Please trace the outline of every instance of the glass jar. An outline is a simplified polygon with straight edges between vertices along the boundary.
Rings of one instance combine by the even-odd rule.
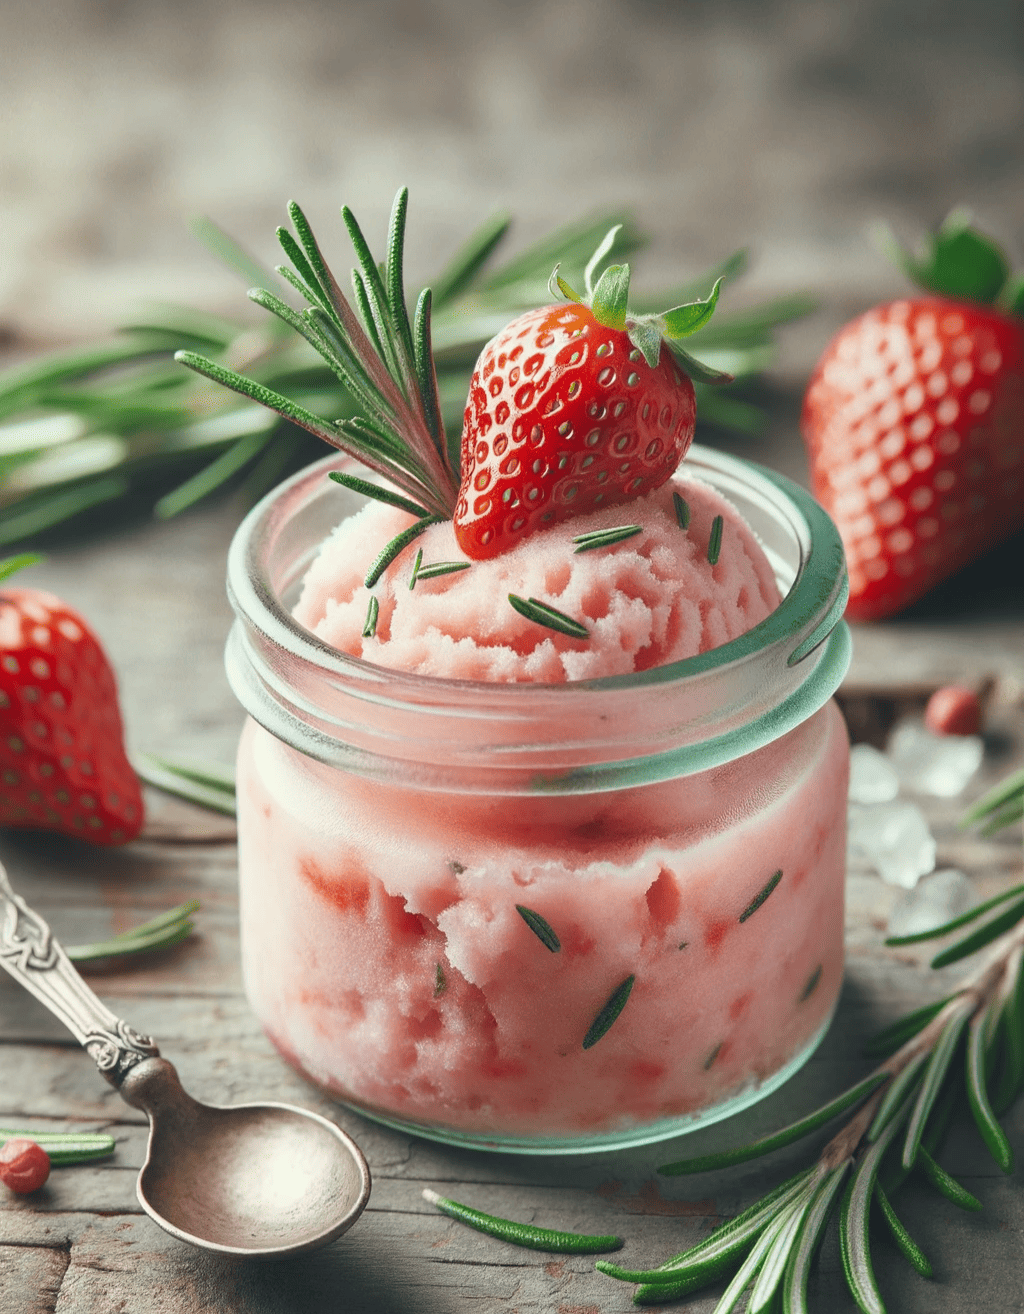
[[[261,502],[239,528],[229,558],[229,591],[237,616],[226,651],[229,682],[250,716],[239,751],[238,811],[243,969],[250,1004],[283,1057],[340,1101],[386,1124],[450,1143],[509,1151],[560,1153],[643,1144],[728,1116],[771,1093],[808,1059],[828,1027],[842,979],[848,740],[832,696],[848,666],[851,640],[842,618],[848,588],[841,544],[832,522],[807,493],[777,474],[695,445],[684,467],[727,497],[757,534],[776,573],[783,602],[746,635],[703,655],[637,674],[561,685],[495,684],[441,679],[388,670],[335,651],[290,615],[304,574],[325,535],[362,500],[325,477],[347,463],[336,455],[300,473]]]

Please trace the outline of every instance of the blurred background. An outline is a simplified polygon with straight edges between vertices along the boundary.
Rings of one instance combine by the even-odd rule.
[[[626,207],[652,239],[635,272],[639,287],[669,287],[747,244],[754,260],[742,288],[745,298],[809,287],[821,297],[821,314],[785,337],[781,368],[793,376],[807,371],[833,323],[903,285],[865,238],[868,221],[883,216],[908,239],[962,202],[1019,258],[1024,216],[1024,25],[1021,5],[1005,0],[590,0],[218,0],[2,0],[0,62],[3,108],[0,142],[0,329],[8,356],[104,334],[158,298],[244,315],[244,287],[195,241],[186,226],[193,215],[209,215],[267,263],[278,262],[274,231],[291,196],[300,201],[343,270],[350,260],[337,206],[350,203],[371,233],[382,235],[395,188],[410,187],[409,282],[429,277],[473,227],[500,208],[515,216],[510,249],[596,209]]]

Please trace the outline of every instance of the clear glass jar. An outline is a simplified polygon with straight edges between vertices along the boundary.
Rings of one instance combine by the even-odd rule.
[[[323,537],[362,501],[324,477],[346,461],[333,456],[293,478],[256,507],[237,532],[229,559],[229,591],[237,616],[227,648],[228,679],[250,716],[240,747],[238,786],[243,968],[251,1006],[285,1059],[341,1101],[382,1122],[450,1143],[509,1151],[563,1153],[646,1143],[729,1115],[772,1092],[807,1060],[828,1027],[842,979],[848,742],[832,697],[849,663],[845,567],[838,532],[810,496],[782,476],[695,446],[685,465],[733,503],[764,545],[784,598],[775,612],[741,638],[695,658],[635,675],[559,685],[495,684],[437,679],[387,670],[332,650],[291,618],[299,584]]]

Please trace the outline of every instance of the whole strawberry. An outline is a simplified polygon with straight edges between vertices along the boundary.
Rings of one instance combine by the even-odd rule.
[[[969,226],[966,214],[956,212],[933,235],[928,256],[917,260],[894,248],[900,263],[929,294],[881,305],[847,324],[829,345],[811,377],[804,402],[801,425],[810,460],[812,491],[838,525],[847,552],[851,592],[847,616],[860,620],[879,619],[904,609],[944,579],[1024,525],[1024,285],[1011,275],[1001,251]]]
[[[52,829],[98,844],[121,845],[138,834],[144,818],[139,782],[126,757],[114,675],[101,646],[81,616],[50,593],[4,584],[0,584],[0,826]],[[23,557],[0,563],[0,581],[35,558]]]
[[[514,320],[484,348],[472,376],[462,435],[460,488],[454,519],[456,537],[466,555],[476,560],[496,556],[539,528],[646,495],[669,479],[692,442],[697,412],[691,376],[707,380],[726,379],[685,354],[676,343],[708,322],[717,300],[720,280],[707,300],[676,307],[656,317],[628,314],[629,266],[610,266],[593,288],[591,277],[615,240],[613,228],[585,271],[587,298],[581,298],[554,272],[551,287],[569,301],[531,311]]]

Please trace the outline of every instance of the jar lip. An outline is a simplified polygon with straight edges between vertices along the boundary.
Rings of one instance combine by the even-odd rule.
[[[824,642],[841,619],[849,592],[843,548],[836,526],[810,494],[788,478],[768,468],[693,443],[686,459],[697,476],[705,469],[771,503],[777,514],[782,509],[800,545],[800,561],[793,582],[776,608],[759,623],[738,637],[706,652],[647,670],[566,682],[489,682],[429,675],[386,667],[337,650],[295,620],[271,587],[261,558],[287,516],[320,492],[328,472],[355,464],[336,452],[298,472],[266,495],[248,514],[236,532],[228,556],[228,593],[235,611],[280,648],[328,673],[353,677],[368,683],[388,682],[391,696],[402,702],[403,692],[416,702],[427,692],[432,698],[463,695],[501,699],[542,699],[572,691],[590,694],[673,684],[705,675],[792,640],[787,665],[799,663]]]

